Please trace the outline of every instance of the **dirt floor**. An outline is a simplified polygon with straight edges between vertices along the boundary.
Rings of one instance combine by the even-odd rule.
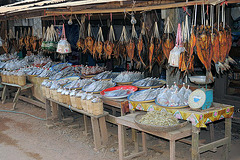
[[[107,125],[109,137],[109,141],[107,147],[103,148],[99,151],[95,151],[93,145],[93,141],[90,121],[88,125],[91,133],[87,136],[83,134],[83,118],[80,114],[74,113],[72,116],[69,112],[65,115],[72,118],[70,120],[62,122],[56,123],[53,128],[49,128],[45,125],[46,121],[41,120],[25,115],[12,113],[0,112],[0,160],[74,160],[72,159],[79,160],[118,160],[117,126],[109,123]],[[135,158],[135,160],[169,160],[169,142],[165,140],[152,136],[148,135],[147,138],[148,152],[147,156]],[[240,154],[239,150],[240,146],[240,125],[233,123],[232,143],[231,147],[230,160],[240,160]],[[45,110],[19,100],[16,111],[28,113],[38,117],[45,118]],[[176,146],[176,160],[191,160],[191,146],[177,141]],[[217,160],[222,159],[223,147],[219,147],[215,153],[209,151],[205,153],[201,154],[201,160]],[[216,139],[221,138],[224,134],[224,121],[214,124],[215,129]],[[200,138],[202,142],[209,142],[209,130],[205,129],[201,130]],[[127,132],[128,137],[127,144],[128,153],[135,149],[131,140],[131,131],[129,128]],[[11,110],[12,104],[8,100],[6,104],[0,104],[0,110]]]

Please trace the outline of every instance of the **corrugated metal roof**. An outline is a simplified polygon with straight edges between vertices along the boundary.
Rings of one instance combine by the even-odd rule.
[[[1,6],[0,9],[0,14],[4,14],[17,12],[24,11],[40,9],[54,8],[67,7],[84,5],[102,3],[115,2],[122,1],[126,1],[124,0],[80,0],[76,1],[58,0],[46,0],[42,1],[36,0],[24,0],[26,1],[18,2],[14,3],[10,5]]]

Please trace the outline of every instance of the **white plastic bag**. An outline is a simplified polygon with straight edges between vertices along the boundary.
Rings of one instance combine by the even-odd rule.
[[[178,94],[177,89],[170,98],[169,101],[169,106],[179,106],[181,103],[180,97],[179,99],[177,92]]]
[[[185,51],[185,49],[182,45],[181,36],[181,26],[179,22],[178,27],[176,40],[176,44],[174,48],[170,51],[170,55],[168,61],[169,65],[173,67],[179,67],[180,54]]]
[[[71,46],[69,42],[68,42],[66,38],[64,25],[63,23],[62,36],[63,36],[59,42],[58,43],[57,48],[57,52],[61,54],[65,54],[73,52],[71,50]]]

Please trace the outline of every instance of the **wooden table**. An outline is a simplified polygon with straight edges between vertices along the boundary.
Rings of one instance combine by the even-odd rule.
[[[22,90],[26,90],[28,89],[31,96],[31,89],[33,86],[33,84],[27,84],[24,86],[20,86],[16,84],[11,84],[2,82],[3,87],[4,86],[2,94],[2,103],[4,104],[6,99],[6,95],[8,87],[16,87],[17,89],[17,91],[13,100],[13,110],[15,110],[17,102],[18,102],[19,97],[20,93]]]
[[[116,120],[118,125],[118,132],[119,152],[119,158],[120,160],[131,159],[137,156],[144,155],[146,155],[147,152],[146,141],[145,133],[147,133],[166,139],[170,141],[170,160],[175,160],[175,141],[181,139],[185,137],[191,136],[192,132],[191,124],[187,125],[187,126],[175,131],[169,132],[153,132],[141,129],[135,124],[134,119],[137,113],[138,112],[130,114],[120,117],[119,116]],[[142,141],[143,151],[141,151],[139,152],[138,146],[135,145],[135,150],[137,152],[128,156],[124,157],[124,143],[125,143],[123,139],[124,135],[123,134],[123,126],[125,126],[142,131]]]
[[[70,107],[66,104],[61,103],[52,99],[46,99],[45,107],[46,109],[46,113],[47,125],[51,124],[50,120],[54,120],[56,119],[61,120],[61,111],[60,107],[63,107],[68,108],[79,113],[83,114],[84,118],[85,135],[88,132],[87,127],[87,116],[91,117],[91,121],[93,134],[95,150],[99,150],[102,146],[105,146],[108,140],[108,135],[105,117],[110,113],[103,111],[105,112],[101,115],[96,116],[96,115],[91,114],[83,110],[80,110],[76,108]],[[51,106],[52,104],[52,108]]]
[[[234,106],[223,104],[213,102],[212,106],[208,109],[200,111],[191,110],[190,108],[175,109],[167,108],[159,106],[154,103],[140,103],[130,102],[130,109],[134,109],[148,111],[150,110],[165,111],[172,113],[173,115],[179,119],[183,119],[186,120],[191,121],[192,125],[192,142],[188,143],[192,145],[192,160],[199,160],[200,158],[200,154],[209,150],[216,150],[216,148],[220,146],[224,146],[225,150],[224,159],[227,160],[229,159],[229,155],[231,140],[231,119],[233,115],[234,111]],[[217,121],[223,119],[225,119],[225,137],[222,139],[215,141],[214,139],[214,135],[213,122]],[[207,128],[206,124],[210,124],[210,135],[211,143],[205,144],[200,144],[199,142],[199,138],[200,128]]]

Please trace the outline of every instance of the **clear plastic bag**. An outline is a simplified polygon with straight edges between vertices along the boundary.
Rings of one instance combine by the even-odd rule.
[[[157,100],[160,105],[164,106],[168,106],[169,104],[168,96],[166,92],[168,90],[166,90],[164,91],[158,95]]]
[[[188,89],[186,89],[184,96],[184,104],[187,105],[188,105],[188,99],[190,95],[192,92],[189,88],[190,86],[188,84]]]
[[[169,106],[179,106],[181,103],[180,97],[179,99],[177,92],[178,94],[177,90],[176,90],[169,99]]]

